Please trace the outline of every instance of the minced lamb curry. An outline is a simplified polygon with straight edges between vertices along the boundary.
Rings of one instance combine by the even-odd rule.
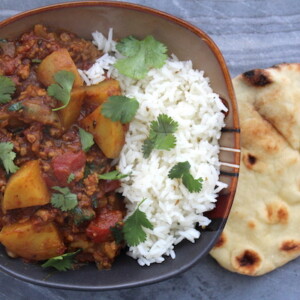
[[[95,262],[100,269],[109,268],[122,247],[124,242],[115,241],[114,228],[122,227],[125,214],[125,208],[122,197],[115,190],[121,185],[118,180],[101,180],[98,175],[114,171],[113,160],[118,157],[124,143],[127,126],[104,117],[101,113],[101,106],[110,96],[122,94],[117,80],[108,79],[96,85],[85,86],[77,69],[87,70],[101,54],[91,42],[80,38],[69,32],[51,32],[41,25],[36,25],[32,30],[24,33],[15,41],[0,40],[0,107],[0,198],[1,202],[0,223],[0,242],[4,245],[9,256],[20,257],[29,262],[44,261],[59,256],[69,254],[76,258],[77,263]]]

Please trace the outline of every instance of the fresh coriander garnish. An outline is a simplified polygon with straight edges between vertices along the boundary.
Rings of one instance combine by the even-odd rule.
[[[99,204],[99,200],[97,196],[93,195],[91,199],[92,200],[92,204],[93,208],[98,208]]]
[[[15,103],[11,105],[8,107],[8,111],[16,111],[20,110],[24,108],[24,105],[20,102],[16,102],[18,103]]]
[[[125,96],[110,96],[106,102],[102,105],[102,109],[101,111],[104,116],[110,119],[115,122],[119,121],[123,124],[128,123],[133,119],[139,107],[139,104],[137,100],[133,98],[129,98]]]
[[[133,214],[132,214],[125,220],[123,228],[124,237],[129,247],[130,246],[135,246],[146,240],[146,234],[143,229],[143,227],[153,230],[153,226],[151,223],[147,218],[146,214],[139,209],[140,205],[147,199],[143,199],[139,204]]]
[[[103,170],[104,166],[100,165],[97,165],[93,162],[86,162],[85,168],[84,171],[84,178],[88,177],[91,174],[95,172],[100,173],[101,173],[101,170]]]
[[[165,150],[169,150],[175,147],[176,143],[176,138],[173,134],[178,129],[178,123],[170,117],[165,114],[160,114],[157,119],[157,121],[152,121],[150,127],[150,131],[149,136],[144,142],[142,149],[143,154],[144,158],[148,158],[153,149]]]
[[[68,176],[67,183],[71,183],[75,178],[75,174],[73,173],[72,173]]]
[[[81,251],[80,249],[75,252],[67,253],[66,253],[60,256],[57,256],[49,259],[44,263],[42,265],[43,268],[52,267],[58,270],[59,271],[66,271],[73,268],[74,261],[74,257]]]
[[[184,185],[189,191],[190,192],[200,192],[202,188],[203,179],[202,178],[196,179],[191,175],[189,170],[191,166],[189,162],[185,161],[186,162],[180,162],[175,165],[169,172],[168,177],[172,179],[177,178],[182,178],[182,181]]]
[[[88,221],[94,218],[95,216],[95,212],[92,210],[84,209],[79,207],[75,207],[72,212],[73,212],[74,219],[74,223],[77,225],[80,224],[85,221]]]
[[[37,63],[38,64],[42,62],[42,60],[40,59],[32,59],[31,62],[33,63]]]
[[[117,223],[114,227],[110,227],[110,231],[111,231],[114,237],[116,243],[119,244],[124,240],[123,228],[122,225],[118,224]]]
[[[116,170],[106,173],[98,175],[99,180],[100,179],[109,180],[118,180],[126,177],[130,175],[128,174],[123,174]]]
[[[167,58],[167,47],[163,44],[156,40],[155,40],[153,36],[148,36],[143,40],[140,41],[133,37],[132,35],[121,40],[116,46],[117,50],[123,55],[127,57],[122,59],[117,60],[115,66],[121,74],[122,74],[135,79],[141,79],[145,77],[147,73],[150,68],[160,68],[164,65]]]
[[[54,78],[56,82],[55,84],[51,84],[47,89],[48,95],[53,97],[62,102],[63,106],[53,109],[51,110],[55,111],[60,110],[66,107],[69,103],[71,96],[71,92],[75,78],[75,75],[71,72],[64,70],[62,70],[55,73]]]
[[[76,194],[72,193],[68,187],[63,188],[56,186],[55,186],[51,188],[53,189],[59,192],[60,193],[53,193],[51,199],[51,203],[54,207],[58,208],[63,211],[68,211],[73,209],[77,206],[78,202]]]
[[[8,77],[0,75],[0,103],[3,104],[8,102],[12,99],[11,97],[12,95],[15,91],[16,90],[15,83]]]
[[[15,159],[16,155],[16,153],[12,151],[14,146],[13,143],[9,142],[1,142],[0,145],[0,158],[6,171],[6,173],[14,173],[20,168],[14,164],[13,160]]]
[[[94,144],[93,135],[90,133],[81,128],[79,128],[79,134],[83,151],[87,152]]]

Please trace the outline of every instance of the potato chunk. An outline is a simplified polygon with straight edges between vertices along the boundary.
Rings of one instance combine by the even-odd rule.
[[[74,82],[73,87],[78,87],[83,85],[83,81],[79,74],[78,70],[69,53],[66,49],[60,49],[53,52],[45,58],[44,58],[38,68],[37,75],[39,81],[46,86],[52,85],[55,81],[53,76],[59,71],[66,70],[74,73],[75,77],[75,81]]]
[[[21,208],[39,205],[44,205],[50,202],[50,198],[49,193],[45,182],[42,176],[38,160],[34,160],[26,163],[14,174],[10,178],[6,187],[2,203],[2,209],[4,213],[8,210],[12,209]]]
[[[121,95],[121,91],[120,86],[118,81],[113,79],[108,79],[96,85],[88,86],[83,88],[86,90],[85,101],[86,103],[100,105],[107,100],[110,96],[117,95]]]
[[[61,110],[57,111],[62,125],[64,130],[68,130],[71,126],[74,122],[75,123],[78,118],[80,114],[82,104],[84,99],[85,93],[84,89],[80,88],[74,88],[71,93],[71,98],[69,103],[66,108],[65,108]]]
[[[90,252],[92,248],[93,244],[94,243],[90,241],[85,238],[79,238],[79,239],[70,243],[68,247],[72,249],[72,251],[76,251],[76,249],[82,249],[86,252]]]
[[[41,225],[34,225],[29,219],[29,221],[11,224],[3,227],[0,233],[0,242],[5,246],[8,251],[13,253],[13,254],[29,260],[43,260],[63,254],[65,250],[65,247],[55,225],[52,223]]]
[[[99,106],[90,114],[81,121],[81,125],[82,125],[84,129],[93,134],[95,141],[106,157],[111,158],[117,158],[125,142],[125,133],[121,122],[114,122],[104,116],[101,112],[102,106]]]

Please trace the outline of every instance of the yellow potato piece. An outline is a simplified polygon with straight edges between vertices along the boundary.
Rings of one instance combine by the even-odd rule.
[[[41,225],[35,225],[30,221],[20,223],[16,223],[9,225],[4,226],[0,234],[0,242],[5,246],[7,250],[13,254],[26,259],[31,260],[43,260],[63,254],[65,250],[65,247],[55,225],[52,223]]]
[[[71,125],[75,123],[78,118],[80,114],[82,104],[84,99],[85,93],[84,89],[78,88],[74,88],[71,93],[71,98],[69,103],[67,107],[61,110],[57,111],[59,115],[61,121],[62,127],[63,125],[64,130],[68,130],[71,126]],[[59,106],[63,105],[60,102]]]
[[[92,249],[93,243],[90,241],[82,239],[79,239],[79,240],[71,242],[68,247],[72,249],[72,251],[76,251],[76,249],[82,249],[87,252],[90,252],[86,250],[88,250]]]
[[[14,174],[10,178],[6,187],[2,203],[2,209],[4,213],[8,210],[46,204],[50,202],[50,196],[45,182],[42,176],[38,160],[34,160],[26,163]]]
[[[73,87],[78,87],[83,85],[83,81],[79,74],[78,70],[69,53],[68,50],[64,48],[53,52],[45,58],[43,60],[39,65],[37,73],[37,77],[40,82],[46,86],[56,83],[54,79],[54,75],[59,71],[65,70],[71,72],[75,75],[75,79]]]
[[[121,91],[120,86],[118,81],[113,79],[108,79],[96,85],[95,85],[84,87],[85,91],[86,91],[85,100],[86,103],[100,105],[106,101],[110,96],[117,95],[121,95]]]
[[[101,112],[102,106],[99,106],[90,114],[81,121],[81,125],[82,125],[84,129],[93,134],[95,141],[104,154],[108,158],[116,158],[118,157],[123,146],[125,142],[125,133],[121,122],[115,122],[103,116]]]

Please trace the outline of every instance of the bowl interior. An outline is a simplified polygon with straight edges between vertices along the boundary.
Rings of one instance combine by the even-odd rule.
[[[203,70],[210,79],[213,90],[220,95],[225,102],[229,110],[226,116],[226,127],[223,132],[220,142],[221,146],[227,148],[239,149],[239,133],[237,111],[231,80],[225,63],[219,50],[207,35],[193,26],[181,20],[161,12],[132,4],[113,2],[84,2],[80,3],[68,3],[35,10],[10,18],[0,23],[0,38],[15,38],[39,22],[53,29],[64,29],[75,33],[84,38],[91,39],[91,32],[98,30],[106,34],[111,26],[114,30],[114,38],[120,38],[130,35],[142,38],[150,34],[167,45],[170,53],[175,53],[180,60],[192,60],[194,67]],[[227,183],[229,187],[222,191],[216,209],[208,214],[213,222],[205,229],[201,229],[202,233],[200,239],[194,244],[185,241],[176,246],[176,260],[168,259],[162,264],[154,264],[149,267],[140,267],[136,261],[123,254],[118,257],[111,270],[105,271],[97,271],[95,265],[88,265],[76,271],[64,272],[55,272],[42,269],[39,265],[26,264],[17,259],[9,259],[2,246],[0,253],[0,268],[4,271],[21,279],[38,284],[63,288],[101,290],[128,287],[160,281],[187,269],[195,263],[201,257],[208,252],[215,242],[223,228],[233,200],[237,182],[239,156],[238,152],[221,150],[220,160],[227,163],[221,167],[222,171],[220,180]]]

